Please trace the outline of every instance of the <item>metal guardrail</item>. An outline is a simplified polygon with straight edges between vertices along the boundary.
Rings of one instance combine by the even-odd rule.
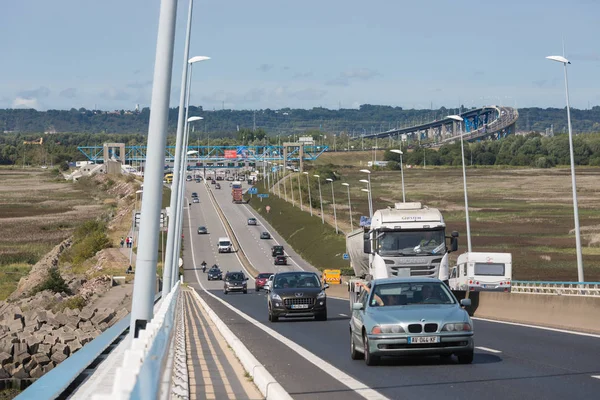
[[[164,388],[161,388],[162,376],[166,366],[166,357],[168,352],[175,320],[175,307],[180,291],[180,285],[176,285],[174,290],[166,295],[159,309],[145,329],[140,332],[139,337],[132,340],[131,346],[124,354],[122,365],[116,369],[116,377],[110,394],[103,395],[98,394],[93,397],[94,400],[149,399],[156,399]]]
[[[64,398],[74,392],[89,374],[91,369],[95,369],[98,365],[116,346],[125,336],[128,332],[130,321],[130,314],[127,315],[101,334],[40,378],[18,395],[14,400],[45,399],[51,399]],[[155,304],[160,298],[162,293],[158,293],[155,297]]]
[[[512,281],[511,293],[543,294],[573,296],[596,297],[600,297],[600,282],[563,282],[541,281]]]

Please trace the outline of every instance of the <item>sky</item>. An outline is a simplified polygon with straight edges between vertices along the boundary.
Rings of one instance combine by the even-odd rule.
[[[549,55],[562,55],[562,38],[569,64],[569,90],[572,107],[584,109],[600,103],[600,0],[506,0],[502,1],[462,0],[428,0],[410,1],[388,0],[195,0],[190,56],[203,55],[212,59],[194,65],[190,104],[210,109],[355,108],[364,103],[417,109],[498,104],[516,107],[565,107],[564,75],[561,64],[544,59]],[[107,110],[143,108],[150,105],[160,0],[0,0],[0,108],[70,109],[83,107]],[[171,88],[171,106],[179,103],[188,0],[179,0]]]

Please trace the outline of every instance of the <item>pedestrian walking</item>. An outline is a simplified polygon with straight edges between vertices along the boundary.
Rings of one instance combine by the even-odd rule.
[[[121,237],[120,241],[120,245],[122,249],[123,248],[125,243],[125,241],[123,237]]]

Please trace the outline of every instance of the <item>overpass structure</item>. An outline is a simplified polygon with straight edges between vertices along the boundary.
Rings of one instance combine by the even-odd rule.
[[[189,157],[189,161],[221,163],[226,162],[236,163],[243,162],[253,163],[267,161],[275,162],[284,160],[295,162],[316,160],[323,152],[328,151],[328,146],[318,146],[299,143],[286,143],[282,146],[270,145],[244,146],[187,146],[187,152],[195,151],[194,155]],[[105,158],[116,159],[125,164],[136,162],[141,163],[145,162],[147,147],[143,145],[108,144],[101,146],[81,146],[77,149],[86,156],[88,160],[92,161],[96,164],[105,162]],[[173,163],[175,158],[175,146],[167,146],[165,152],[165,163]],[[117,146],[122,145],[122,150]]]
[[[476,109],[470,110],[460,114],[464,121],[465,126],[463,139],[471,142],[487,139],[497,140],[515,132],[515,125],[519,115],[517,109],[511,107],[497,106],[486,106]],[[454,141],[460,137],[460,129],[455,119],[445,118],[424,124],[398,129],[393,129],[381,132],[363,135],[364,138],[376,138],[401,137],[409,142],[417,142],[424,146],[435,147]]]

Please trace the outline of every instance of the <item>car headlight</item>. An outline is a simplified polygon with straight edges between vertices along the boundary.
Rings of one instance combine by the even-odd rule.
[[[243,286],[247,286],[247,283],[245,282],[243,282]]]
[[[371,333],[374,334],[394,334],[405,333],[405,331],[401,325],[380,325],[382,326],[377,325],[372,328]]]
[[[322,299],[326,297],[326,294],[324,290],[323,290],[318,294],[317,299]]]
[[[273,292],[271,296],[272,300],[281,301],[282,301],[281,297],[277,294]]]
[[[463,323],[448,323],[443,326],[442,331],[451,332],[458,332],[471,331],[472,329],[471,325],[468,323],[461,322]]]

